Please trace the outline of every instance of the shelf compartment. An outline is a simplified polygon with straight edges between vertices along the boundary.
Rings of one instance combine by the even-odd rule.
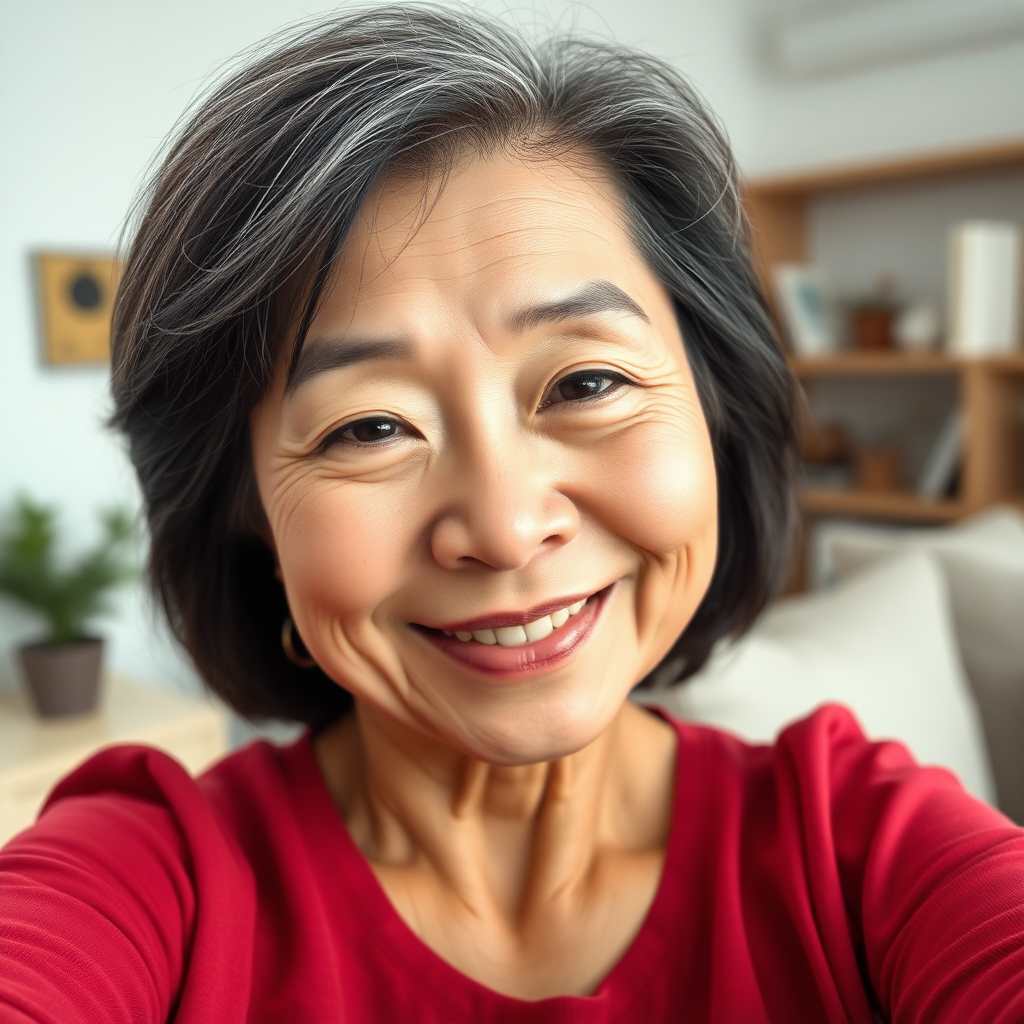
[[[961,500],[934,500],[924,499],[911,492],[878,493],[854,490],[828,490],[816,489],[805,489],[802,495],[802,506],[806,514],[813,516],[833,516],[927,523],[941,523],[950,522],[962,517],[969,509]]]
[[[893,351],[873,352],[845,351],[825,356],[807,357],[790,357],[789,364],[797,379],[836,376],[881,375],[961,374],[971,370],[1024,375],[1024,351],[1003,356],[975,359],[966,359],[939,352],[912,354]]]

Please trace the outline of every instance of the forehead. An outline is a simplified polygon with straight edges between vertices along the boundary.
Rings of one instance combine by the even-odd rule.
[[[365,204],[339,256],[322,310],[333,319],[345,312],[355,316],[404,299],[422,309],[442,295],[477,306],[513,304],[539,293],[560,292],[593,277],[609,280],[625,290],[634,290],[644,269],[627,229],[624,202],[608,174],[584,154],[567,154],[559,159],[498,154],[463,158],[443,179],[403,176],[383,180]]]

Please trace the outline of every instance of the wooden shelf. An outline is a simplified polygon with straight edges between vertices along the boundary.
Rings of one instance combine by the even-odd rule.
[[[766,199],[779,199],[894,182],[929,179],[1024,165],[1024,142],[1018,139],[998,144],[963,150],[940,152],[866,164],[830,167],[808,172],[759,179],[747,183],[746,190]]]
[[[969,510],[962,501],[954,500],[934,500],[924,499],[911,492],[879,493],[850,490],[807,489],[803,492],[802,505],[807,514],[817,516],[838,516],[926,523],[941,523],[950,522],[962,517]]]
[[[940,352],[912,354],[895,351],[844,351],[824,356],[792,356],[789,360],[793,372],[799,378],[830,376],[877,375],[957,374],[973,368],[985,371],[1024,373],[1024,351],[1005,356],[969,359]]]
[[[832,516],[921,524],[945,524],[997,504],[1011,504],[1024,510],[1024,350],[1006,356],[969,359],[942,352],[912,354],[895,351],[845,351],[816,357],[789,356],[789,364],[808,398],[800,414],[811,419],[816,413],[815,401],[827,407],[830,396],[843,395],[837,409],[853,409],[860,403],[897,402],[901,390],[910,395],[927,391],[949,396],[963,414],[963,447],[956,500],[925,500],[911,492],[885,493],[807,488],[801,498],[805,520]],[[807,263],[814,259],[812,240],[815,210],[822,197],[845,192],[867,196],[880,187],[945,179],[952,188],[960,182],[974,188],[1004,174],[1016,181],[1024,172],[1024,137],[983,147],[921,155],[854,166],[813,169],[801,173],[744,182],[744,203],[751,227],[750,240],[768,304],[775,299],[770,267],[783,262]],[[793,577],[799,586],[806,550],[799,551]],[[856,419],[851,411],[836,417]]]

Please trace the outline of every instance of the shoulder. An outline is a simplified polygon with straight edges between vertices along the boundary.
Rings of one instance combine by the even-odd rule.
[[[261,743],[230,756],[196,780],[169,755],[147,746],[116,746],[100,752],[62,781],[51,794],[36,825],[15,837],[0,853],[0,882],[5,894],[0,911],[0,960],[11,987],[9,997],[34,1020],[96,1021],[95,1007],[103,1006],[110,1019],[166,1019],[172,1005],[207,1004],[247,991],[257,896],[253,863],[237,821],[238,806],[261,807],[262,833],[283,802],[261,799],[267,790],[278,791],[291,753]],[[232,985],[218,987],[222,978],[233,979]]]
[[[281,749],[264,742],[254,743],[220,760],[199,777],[192,777],[178,761],[159,749],[141,745],[118,745],[98,752],[59,783],[48,797],[36,826],[30,831],[38,836],[59,834],[63,841],[72,841],[76,836],[104,834],[124,837],[133,832],[145,833],[169,849],[188,850],[191,860],[199,850],[220,850],[224,856],[230,856],[235,831],[234,808],[240,803],[257,804],[264,814],[274,814],[275,800],[264,798],[287,786],[288,761],[294,761],[305,738],[290,748]]]
[[[780,785],[801,781],[831,786],[845,779],[852,773],[865,782],[871,780],[893,782],[903,780],[923,770],[901,742],[889,740],[877,741],[869,739],[854,714],[841,704],[825,704],[807,716],[792,723],[782,730],[771,744],[750,742],[724,729],[690,722],[662,713],[680,735],[681,748],[693,750],[706,767],[741,780],[754,778],[763,773],[776,774]],[[943,769],[927,769],[936,782],[958,786],[954,776]]]
[[[892,869],[911,863],[919,868],[929,849],[952,843],[967,857],[973,845],[1001,842],[1004,837],[1018,838],[1022,833],[999,812],[969,795],[954,775],[944,768],[919,765],[905,746],[897,741],[868,739],[853,713],[840,705],[826,705],[781,731],[773,744],[754,744],[719,729],[670,719],[680,735],[680,769],[676,783],[692,812],[702,813],[710,823],[734,819],[747,843],[754,845],[785,835],[812,855],[829,850],[861,870],[870,856],[876,869],[882,862]]]
[[[121,744],[98,752],[61,781],[50,794],[35,825],[12,839],[3,851],[2,865],[8,869],[15,863],[34,878],[45,878],[49,886],[70,886],[78,873],[84,878],[103,879],[112,889],[133,890],[149,902],[158,891],[188,919],[192,913],[197,872],[215,871],[226,877],[244,872],[229,810],[248,785],[258,785],[277,773],[275,752],[264,743],[228,756],[199,778],[193,778],[173,757],[153,747]],[[88,888],[95,894],[102,887],[88,882]]]
[[[846,1006],[863,1000],[863,971],[887,1019],[970,1021],[996,1019],[995,1007],[1020,1007],[1024,966],[1024,832],[993,808],[971,797],[948,770],[919,765],[900,742],[869,740],[850,711],[833,704],[783,729],[772,745],[754,745],[717,729],[674,721],[680,736],[677,813],[680,848],[691,834],[700,838],[689,858],[720,886],[732,887],[743,919],[734,925],[738,945],[765,962],[764,976],[784,978],[802,956],[815,972],[822,966]],[[787,985],[773,988],[774,998],[784,999]]]

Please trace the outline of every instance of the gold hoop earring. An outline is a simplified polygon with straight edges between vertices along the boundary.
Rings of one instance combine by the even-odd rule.
[[[307,668],[315,667],[317,663],[308,653],[300,654],[295,643],[296,634],[292,618],[289,613],[283,621],[281,633],[281,644],[287,659],[298,667]],[[301,638],[298,643],[302,643]]]

